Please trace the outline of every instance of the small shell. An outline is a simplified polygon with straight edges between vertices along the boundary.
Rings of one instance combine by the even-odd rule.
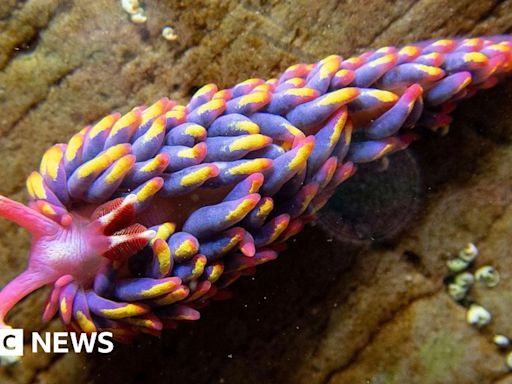
[[[506,361],[505,359],[507,367],[510,370],[512,370],[512,352],[509,352],[506,356]]]
[[[143,8],[139,8],[136,13],[132,14],[131,17],[131,21],[134,23],[138,24],[142,24],[146,22],[147,21],[147,17]]]
[[[449,294],[454,300],[459,301],[465,298],[465,297],[467,293],[467,288],[464,287],[455,283],[452,283],[448,285],[448,292]]]
[[[468,243],[465,248],[461,249],[459,253],[459,258],[469,263],[471,262],[478,256],[479,252],[477,247],[472,243]]]
[[[175,31],[173,27],[167,26],[162,29],[162,37],[167,40],[170,41],[176,41],[178,38],[178,36]]]
[[[128,13],[132,15],[137,13],[140,8],[140,4],[139,4],[138,0],[121,0],[121,4],[124,10]]]
[[[449,269],[453,272],[460,272],[467,268],[469,266],[469,262],[459,258],[455,258],[447,261],[447,265]]]
[[[475,280],[475,279],[472,273],[468,272],[463,272],[456,275],[454,281],[455,284],[466,289],[466,290],[470,288],[473,284]]]
[[[493,337],[493,342],[500,348],[507,348],[510,344],[510,339],[504,335],[498,334]]]
[[[472,304],[468,310],[466,315],[466,319],[468,323],[477,327],[477,328],[481,328],[487,325],[491,322],[492,318],[491,314],[488,310],[481,306],[477,304]]]
[[[477,281],[484,283],[485,286],[490,288],[494,287],[498,285],[500,281],[500,277],[499,273],[496,269],[491,266],[484,266],[480,268],[475,272],[475,277]]]

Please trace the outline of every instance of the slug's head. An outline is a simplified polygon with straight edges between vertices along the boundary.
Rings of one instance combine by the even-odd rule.
[[[134,205],[137,199],[135,195],[130,195],[125,198],[115,199],[95,209],[91,215],[85,216],[61,208],[44,201],[33,201],[29,207],[0,195],[0,216],[15,222],[32,233],[32,242],[27,269],[3,288],[0,294],[0,328],[5,326],[4,319],[11,308],[26,295],[47,284],[54,284],[58,289],[71,284],[77,289],[88,289],[92,287],[96,275],[109,260],[122,260],[143,248],[154,235],[154,231],[147,230],[144,226],[134,223],[135,215]],[[52,309],[45,317],[51,317],[56,313]]]

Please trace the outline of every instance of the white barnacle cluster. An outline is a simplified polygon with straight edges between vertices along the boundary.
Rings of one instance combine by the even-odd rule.
[[[145,11],[144,7],[140,4],[138,0],[121,0],[121,4],[123,9],[130,15],[130,19],[133,23],[138,24],[143,24],[147,22],[148,18]],[[172,42],[178,40],[178,35],[175,30],[172,26],[165,26],[161,32],[162,37],[166,40]]]
[[[500,281],[500,277],[499,273],[494,267],[487,265],[479,267],[474,273],[468,270],[472,265],[476,259],[479,253],[478,249],[473,243],[469,243],[464,248],[460,250],[457,256],[447,261],[447,266],[454,275],[453,279],[448,285],[448,293],[456,301],[463,301],[467,296],[471,288],[476,282],[488,288],[496,287]]]
[[[467,308],[466,317],[467,323],[479,329],[483,328],[489,324],[492,320],[492,315],[490,311],[481,305],[468,298],[471,288],[476,284],[488,288],[494,288],[500,283],[500,274],[495,268],[489,265],[480,266],[473,272],[470,270],[479,254],[479,250],[473,243],[469,243],[464,248],[459,251],[457,256],[447,261],[447,266],[453,275],[449,281],[447,288],[448,294],[457,302]],[[508,369],[512,370],[512,343],[510,338],[502,334],[495,334],[493,337],[494,344],[502,351],[507,352],[505,360]]]
[[[121,0],[121,4],[123,9],[130,15],[130,18],[133,23],[140,24],[147,22],[147,17],[144,8],[140,4],[138,0]]]
[[[468,243],[465,248],[461,249],[458,253],[457,257],[451,259],[447,261],[447,265],[451,272],[455,273],[455,276],[452,282],[448,284],[448,293],[455,301],[461,301],[466,298],[469,291],[475,282],[475,278],[473,274],[467,270],[469,267],[477,257],[479,253],[478,248],[472,243]]]
[[[478,248],[472,243],[468,243],[465,248],[459,251],[458,256],[447,261],[447,265],[450,270],[455,273],[460,272],[468,268],[471,263],[475,260],[479,253]]]

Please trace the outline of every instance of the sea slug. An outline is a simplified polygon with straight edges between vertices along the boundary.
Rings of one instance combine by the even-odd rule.
[[[370,162],[407,147],[422,127],[435,130],[450,124],[449,114],[459,101],[492,86],[512,70],[512,36],[431,40],[398,48],[386,47],[346,59],[334,54],[314,64],[297,64],[287,69],[279,78],[267,80],[253,78],[221,91],[212,83],[198,90],[185,107],[164,97],[149,107],[138,106],[123,116],[115,112],[77,133],[65,144],[55,144],[44,154],[39,168],[26,179],[30,201],[28,207],[0,195],[0,215],[26,228],[33,235],[28,268],[0,291],[0,327],[7,327],[5,317],[18,301],[43,285],[53,285],[43,316],[46,322],[59,313],[62,323],[71,330],[82,332],[110,330],[118,340],[128,341],[139,332],[158,334],[165,328],[174,328],[181,321],[199,319],[199,309],[212,299],[226,296],[226,288],[241,276],[252,272],[257,265],[275,259],[287,240],[311,221],[340,184],[355,173],[357,163]]]

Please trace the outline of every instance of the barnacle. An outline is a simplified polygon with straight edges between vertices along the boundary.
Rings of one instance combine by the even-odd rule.
[[[505,361],[506,365],[509,370],[512,370],[512,352],[508,352],[506,356]]]
[[[175,41],[179,38],[178,37],[174,28],[170,26],[167,26],[163,28],[161,33],[163,38],[169,41]]]
[[[460,301],[465,298],[468,290],[468,288],[464,286],[454,283],[450,283],[448,286],[448,292],[451,297],[456,301]]]
[[[473,325],[478,328],[482,328],[490,323],[492,319],[492,315],[488,310],[481,306],[477,304],[471,304],[466,314],[466,319],[469,325]]]
[[[462,272],[455,276],[454,283],[466,289],[469,289],[473,284],[475,279],[472,273],[468,272]]]
[[[482,282],[486,286],[490,288],[494,287],[498,285],[500,281],[500,277],[499,273],[496,269],[491,266],[481,266],[475,273],[475,279],[480,282]]]
[[[493,338],[493,342],[500,348],[504,349],[510,346],[510,340],[507,336],[500,334],[496,334]]]
[[[451,271],[456,273],[459,272],[463,271],[469,266],[469,262],[466,261],[460,258],[456,257],[457,258],[450,259],[446,262],[447,266]]]
[[[67,328],[78,331],[111,330],[118,340],[129,340],[139,332],[158,334],[163,328],[174,328],[179,322],[199,319],[199,309],[215,298],[226,297],[226,288],[241,276],[253,273],[255,266],[276,259],[286,240],[300,232],[356,168],[358,163],[371,162],[407,147],[418,136],[410,128],[442,129],[451,122],[449,115],[459,101],[492,86],[512,69],[512,39],[509,35],[471,39],[432,40],[401,48],[387,47],[347,59],[332,55],[314,64],[297,64],[287,69],[278,79],[250,79],[222,91],[211,83],[198,90],[185,107],[164,97],[149,107],[137,107],[123,116],[115,112],[74,135],[66,144],[55,144],[44,154],[39,170],[28,176],[29,207],[0,196],[0,215],[28,229],[34,235],[28,268],[0,291],[0,323],[3,327],[8,311],[22,298],[42,285],[53,285],[43,316],[47,321],[58,313]],[[480,325],[486,318],[479,307],[468,311],[468,321]],[[475,254],[471,247],[457,260],[465,268]]]
[[[465,248],[461,249],[459,253],[459,258],[469,263],[471,262],[478,256],[479,252],[478,248],[472,243],[468,243]]]

